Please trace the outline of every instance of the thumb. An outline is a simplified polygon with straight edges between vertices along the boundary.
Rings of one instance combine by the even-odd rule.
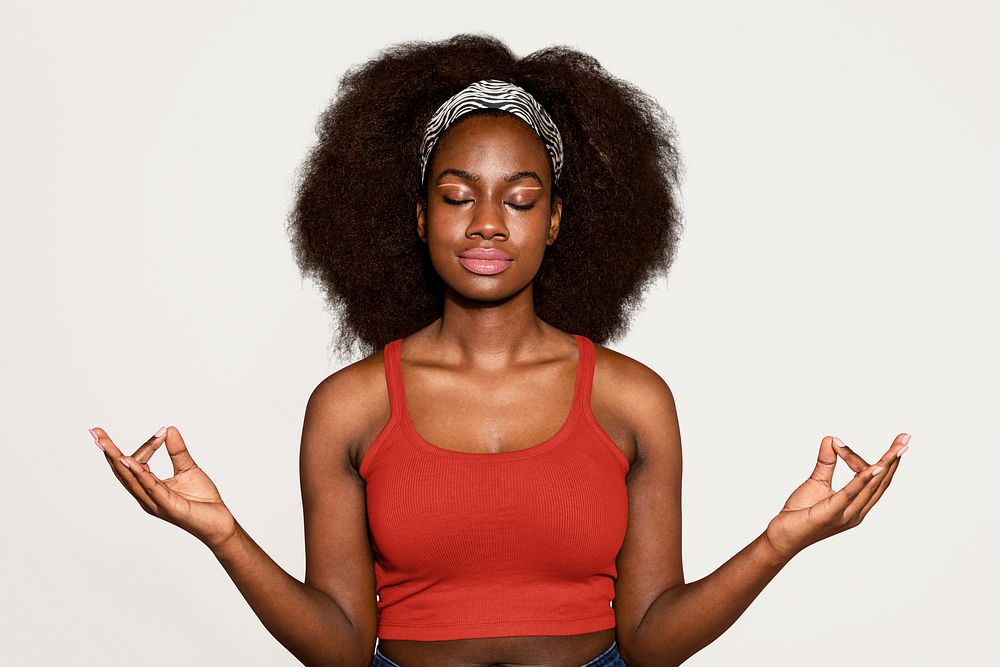
[[[196,467],[196,464],[191,456],[179,431],[174,426],[169,426],[165,435],[165,444],[173,466],[173,470],[175,475]]]
[[[816,465],[810,477],[832,488],[833,474],[838,458],[833,446],[833,440],[831,436],[827,436],[822,439]]]

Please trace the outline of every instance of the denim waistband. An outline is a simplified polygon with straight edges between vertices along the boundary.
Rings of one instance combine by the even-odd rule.
[[[621,657],[617,645],[616,639],[610,647],[597,657],[581,666],[582,667],[627,667]]]
[[[627,667],[626,663],[621,659],[616,639],[610,647],[601,654],[593,659],[580,666],[582,667]],[[403,667],[389,659],[382,654],[376,645],[376,648],[371,667]]]

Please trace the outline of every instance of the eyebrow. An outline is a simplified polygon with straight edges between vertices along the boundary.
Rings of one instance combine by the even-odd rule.
[[[435,182],[439,183],[444,176],[449,175],[453,175],[466,180],[478,183],[481,180],[479,174],[459,169],[450,168],[442,171],[439,175]],[[519,171],[502,176],[502,180],[509,183],[528,178],[535,180],[541,187],[544,183],[535,171]]]

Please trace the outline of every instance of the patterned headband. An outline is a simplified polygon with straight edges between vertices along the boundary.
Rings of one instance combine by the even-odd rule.
[[[435,111],[427,125],[421,148],[421,186],[425,184],[427,164],[433,148],[444,131],[459,117],[474,110],[491,108],[507,111],[529,124],[541,139],[549,155],[553,167],[554,181],[558,181],[564,158],[563,145],[560,133],[551,117],[535,98],[520,86],[500,80],[486,79],[471,84],[448,99]]]

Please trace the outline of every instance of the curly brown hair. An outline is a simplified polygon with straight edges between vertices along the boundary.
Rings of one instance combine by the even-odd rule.
[[[509,81],[529,91],[549,113],[562,134],[566,163],[552,194],[563,199],[562,224],[557,242],[548,247],[533,286],[536,315],[551,326],[604,343],[622,336],[647,287],[672,266],[682,229],[678,192],[682,169],[673,121],[654,99],[631,84],[608,73],[593,56],[565,46],[550,46],[518,59],[502,41],[489,35],[461,34],[438,42],[410,41],[389,46],[368,61],[349,69],[341,78],[336,95],[317,122],[318,140],[299,170],[295,203],[289,216],[288,233],[301,274],[317,280],[340,327],[335,346],[341,356],[370,355],[386,343],[428,325],[442,315],[444,287],[416,230],[415,209],[418,199],[426,202],[426,191],[421,189],[419,148],[428,119],[442,102],[474,81],[491,78]]]

